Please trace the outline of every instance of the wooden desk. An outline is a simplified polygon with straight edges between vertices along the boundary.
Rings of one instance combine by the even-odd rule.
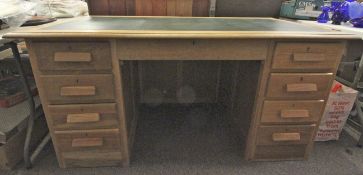
[[[81,167],[116,165],[128,166],[140,98],[138,68],[135,64],[153,61],[188,60],[193,65],[194,60],[205,61],[228,61],[220,67],[222,74],[217,81],[226,92],[218,101],[227,106],[227,113],[240,131],[247,139],[245,155],[248,160],[273,160],[306,159],[311,151],[313,144],[313,140],[337,67],[345,49],[345,40],[360,39],[354,35],[269,18],[188,18],[166,17],[84,17],[51,24],[27,31],[23,30],[5,35],[10,38],[25,38],[30,51],[31,61],[59,163],[61,167]],[[152,71],[159,73],[158,67]]]

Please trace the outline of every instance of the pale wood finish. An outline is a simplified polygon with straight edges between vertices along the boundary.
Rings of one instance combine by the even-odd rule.
[[[301,136],[300,133],[273,133],[272,136],[272,140],[276,142],[295,141],[299,141],[301,140]]]
[[[294,83],[290,84],[287,84],[286,86],[286,90],[288,93],[299,92],[317,92],[318,90],[317,84],[313,83]]]
[[[57,62],[91,62],[92,59],[91,54],[92,53],[80,52],[55,52],[54,57],[54,61]]]
[[[261,116],[261,123],[270,124],[283,124],[281,123],[289,124],[314,123],[318,121],[321,117],[324,105],[324,100],[320,100],[290,101],[274,101],[268,100],[264,102],[263,109]]]
[[[82,123],[99,122],[100,120],[100,114],[98,113],[84,113],[82,114],[68,114],[67,117],[67,123]]]
[[[222,60],[263,60],[266,58],[267,50],[267,40],[151,40],[118,40],[117,57],[121,60]],[[161,49],[164,52],[160,52]]]
[[[103,138],[76,138],[78,139],[73,139],[71,145],[73,147],[96,147],[103,146]]]
[[[92,96],[96,95],[96,87],[94,86],[64,86],[66,87],[61,87],[60,92],[60,96]]]
[[[69,130],[92,129],[98,129],[117,128],[119,127],[118,123],[116,104],[112,103],[105,104],[83,104],[73,105],[75,104],[67,105],[48,105],[49,112],[49,116],[48,120],[51,120],[53,124],[52,128],[56,130]]]
[[[283,118],[307,118],[311,115],[310,114],[308,110],[282,110],[280,115],[282,119]]]
[[[321,70],[330,71],[334,70],[339,63],[340,58],[341,58],[343,53],[343,49],[342,44],[338,43],[301,43],[285,42],[277,43],[277,45],[274,54],[272,68],[279,70]]]
[[[57,70],[61,71],[70,70],[93,70],[91,71],[111,70],[111,65],[110,44],[107,42],[85,42],[55,42],[39,41],[32,44],[34,48],[35,55],[38,63],[40,71],[53,71]]]
[[[103,74],[99,75],[95,74],[91,75],[48,75],[40,76],[42,80],[45,84],[47,88],[45,92],[47,95],[47,99],[50,104],[57,104],[86,103],[101,102],[99,103],[108,102],[113,102],[115,97],[114,96],[113,75]]]
[[[284,73],[272,73],[270,77],[268,88],[266,96],[273,98],[289,98],[312,99],[325,99],[331,87],[334,77],[332,73],[308,73],[304,74],[290,73],[282,74]]]

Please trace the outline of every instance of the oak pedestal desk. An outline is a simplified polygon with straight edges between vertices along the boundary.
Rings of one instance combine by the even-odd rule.
[[[223,74],[219,76],[220,88],[228,89],[235,87],[218,100],[230,107],[232,122],[236,120],[237,126],[246,139],[245,145],[240,147],[245,150],[245,157],[249,160],[291,160],[306,159],[312,149],[314,136],[318,126],[338,64],[345,51],[346,40],[360,39],[354,35],[271,18],[190,18],[168,17],[115,17],[95,16],[71,19],[42,26],[36,29],[21,30],[5,35],[10,38],[24,38],[27,44],[36,81],[59,163],[61,167],[128,166],[136,123],[139,98],[139,82],[136,63],[146,61],[188,61],[192,63],[196,61],[226,61],[230,66],[219,68]],[[253,100],[249,102],[240,102],[248,98]],[[254,86],[249,86],[250,82],[256,82]]]

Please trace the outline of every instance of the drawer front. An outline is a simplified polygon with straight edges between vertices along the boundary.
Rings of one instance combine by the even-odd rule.
[[[273,69],[292,69],[290,70],[298,69],[311,70],[315,69],[320,70],[335,70],[335,69],[339,63],[342,56],[344,48],[343,44],[337,43],[278,43],[275,50],[272,66]]]
[[[32,45],[40,70],[45,70],[49,71],[56,70],[111,70],[111,57],[110,44],[107,42],[33,42]]]
[[[52,120],[53,126],[56,130],[68,130],[91,129],[103,129],[118,128],[119,124],[117,119],[116,104],[112,103],[110,104],[89,104],[67,105],[49,105],[48,108]]]
[[[93,103],[114,102],[114,94],[113,75],[50,75],[48,76],[41,76],[41,81],[43,81],[44,87],[43,88],[50,104],[67,104],[71,103],[75,104],[78,103]]]
[[[261,122],[267,124],[280,124],[296,123],[309,122],[311,123],[319,121],[321,116],[324,105],[324,100],[317,100],[295,101],[272,101],[266,100],[268,101],[264,101],[263,109],[261,118]]]
[[[312,141],[311,140],[313,136],[313,132],[315,128],[316,125],[312,124],[312,125],[287,126],[260,126],[258,129],[257,136],[257,140],[256,144],[259,145],[288,145],[303,144],[307,144]]]
[[[117,129],[100,129],[96,130],[92,130],[70,131],[55,131],[55,135],[58,143],[57,145],[61,152],[66,152],[89,151],[119,151],[120,147],[119,130]]]
[[[268,84],[267,93],[267,97],[278,98],[287,98],[310,99],[318,99],[325,98],[328,94],[328,92],[332,86],[332,82],[334,77],[332,73],[316,73],[318,74],[310,73],[301,74],[295,73],[272,73]]]
[[[259,145],[261,146],[256,146],[254,157],[254,159],[261,160],[289,160],[304,159],[306,151],[307,145]]]
[[[110,166],[121,166],[122,162],[122,156],[121,152],[113,152],[87,151],[79,152],[66,152],[62,153],[62,156],[65,167],[69,168],[70,167],[91,167]]]

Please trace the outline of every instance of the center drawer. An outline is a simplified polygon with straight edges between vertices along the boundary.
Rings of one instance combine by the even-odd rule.
[[[41,80],[43,83],[45,95],[48,99],[49,104],[64,104],[95,103],[99,103],[114,102],[114,85],[113,76],[108,74],[104,75],[96,74],[98,75],[52,75],[40,76]]]
[[[61,105],[49,105],[48,108],[53,125],[56,130],[70,130],[91,129],[101,129],[114,128],[118,128],[119,124],[117,117],[116,106],[115,102],[108,104],[83,104]]]
[[[274,98],[309,99],[325,99],[332,85],[333,77],[334,77],[332,73],[272,73],[269,80],[268,84],[267,93],[267,97]]]
[[[314,131],[316,124],[311,124],[313,125],[302,125],[280,126],[261,126],[258,128],[256,145],[295,145],[308,144],[311,140],[313,136]]]
[[[58,144],[58,148],[59,148],[61,152],[73,152],[84,151],[116,151],[120,150],[120,142],[119,129],[99,129],[97,130],[91,130],[69,131],[55,131],[55,136]]]

